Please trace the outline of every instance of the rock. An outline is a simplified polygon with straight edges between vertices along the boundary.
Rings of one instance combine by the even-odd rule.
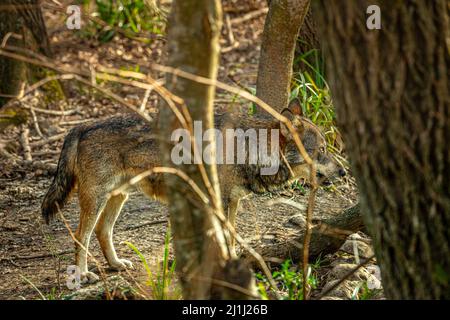
[[[334,300],[351,299],[354,291],[358,286],[360,283],[359,281],[355,281],[345,280],[337,287],[331,291],[325,296],[320,299],[329,300]],[[324,287],[322,290],[322,293],[327,291],[328,290],[338,282],[340,281],[338,278],[337,280],[333,280],[328,282]]]
[[[129,283],[123,277],[116,275],[108,278],[107,281],[107,287],[109,291],[111,298],[117,300],[134,300],[138,298],[135,291]],[[64,300],[103,300],[108,299],[105,288],[105,285],[103,281],[100,281],[92,285],[89,285],[80,289],[75,291],[67,296],[63,297]]]
[[[355,268],[358,266],[355,264],[343,263],[341,264],[337,264],[329,273],[327,277],[328,282],[329,281],[342,279],[344,277]],[[370,276],[370,274],[365,268],[361,267],[348,278],[348,280],[366,281]]]
[[[367,281],[367,285],[369,289],[382,289],[381,276],[380,268],[378,266],[374,265],[370,265],[366,267],[366,269],[370,275],[368,280]]]
[[[339,297],[330,296],[326,296],[319,299],[322,300],[345,300]]]
[[[304,227],[306,223],[306,221],[305,216],[302,214],[292,215],[288,220],[290,224],[291,223],[295,225],[300,227]]]
[[[345,241],[346,242],[342,245],[341,250],[348,253],[353,253],[355,252],[355,248],[356,246],[358,257],[366,259],[370,257],[374,254],[373,250],[371,246],[365,242],[361,241],[362,237],[357,234],[352,234],[354,235],[349,236],[349,239]]]

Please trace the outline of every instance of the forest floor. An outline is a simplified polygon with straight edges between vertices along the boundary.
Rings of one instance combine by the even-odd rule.
[[[76,124],[93,121],[126,112],[124,107],[94,91],[71,84],[70,89],[72,97],[63,102],[47,102],[39,91],[31,92],[19,105],[57,111],[69,111],[67,115],[50,115],[36,111],[37,122],[30,120],[26,126],[30,131],[28,139],[33,161],[23,161],[22,139],[24,127],[7,127],[0,135],[0,146],[4,151],[0,157],[0,299],[41,299],[40,292],[48,299],[57,299],[77,296],[66,285],[67,267],[73,263],[74,244],[66,226],[60,219],[47,226],[41,218],[40,205],[44,195],[51,182],[65,133]],[[113,272],[108,269],[96,239],[92,238],[90,250],[108,277],[118,275],[133,287],[144,287],[144,291],[150,291],[145,285],[147,275],[139,258],[123,241],[131,242],[142,252],[151,266],[156,266],[162,259],[167,228],[168,212],[165,206],[134,193],[126,204],[116,225],[114,239],[119,256],[131,260],[136,268],[127,272]],[[99,62],[105,66],[133,70],[138,66],[140,72],[153,72],[147,67],[151,62],[164,63],[164,40],[156,40],[148,44],[117,35],[111,42],[101,43],[92,36],[67,30],[64,26],[63,18],[55,19],[59,15],[47,8],[45,17],[53,17],[48,25],[56,60],[82,67]],[[233,37],[225,27],[221,41],[222,49],[219,79],[230,84],[237,83],[250,89],[256,82],[257,65],[264,20],[264,1],[249,1],[254,5],[227,13],[231,20]],[[305,212],[285,204],[269,205],[267,201],[281,197],[305,204],[309,190],[303,192],[287,189],[277,194],[253,195],[242,202],[237,219],[238,233],[251,243],[262,242],[270,243],[287,234],[298,232],[298,227],[291,221],[292,217]],[[353,179],[350,177],[335,183],[334,191],[319,189],[314,216],[336,215],[357,202],[357,193]],[[338,253],[323,257],[317,276],[319,284],[312,294],[318,296],[323,288],[339,278],[329,276],[339,263],[341,268],[333,272],[341,275],[355,266],[360,259],[355,254],[354,240],[349,240]],[[356,288],[377,272],[372,262],[369,267],[354,275],[341,291],[330,298],[349,299]],[[215,103],[217,112],[222,112],[231,105],[246,109],[249,104],[219,91]],[[130,102],[139,105],[144,91],[125,86],[110,86],[110,89]],[[63,212],[70,230],[75,230],[78,222],[78,204],[74,196]],[[156,113],[157,96],[152,92],[146,105],[146,110]],[[362,247],[358,243],[361,258],[370,256],[370,246]],[[371,242],[364,234],[359,233],[359,237]],[[248,19],[248,14],[257,12],[253,17]]]

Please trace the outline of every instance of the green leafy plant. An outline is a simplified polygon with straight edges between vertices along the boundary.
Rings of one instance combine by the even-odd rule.
[[[180,297],[180,293],[177,287],[171,290],[171,286],[175,275],[175,267],[176,265],[175,260],[170,264],[169,256],[170,228],[169,227],[165,237],[164,249],[162,263],[158,262],[156,269],[153,273],[146,259],[136,246],[129,242],[123,242],[127,245],[138,255],[145,269],[147,276],[146,284],[151,287],[152,294],[152,298],[158,300],[176,299]]]
[[[304,115],[317,125],[323,129],[331,152],[340,151],[343,147],[340,133],[336,125],[336,118],[334,106],[333,106],[329,88],[324,75],[324,66],[321,54],[318,49],[313,49],[295,58],[294,64],[302,63],[305,67],[304,71],[294,73],[292,82],[290,99],[298,98],[302,105]]]
[[[368,284],[365,280],[361,285],[357,286],[354,291],[351,298],[353,300],[368,300],[376,298],[382,291],[381,289],[372,289],[368,288]]]
[[[97,17],[107,25],[95,25],[99,31],[99,37],[100,41],[105,42],[110,41],[116,33],[116,28],[120,28],[124,33],[132,36],[145,31],[155,34],[163,34],[166,20],[165,13],[157,8],[152,1],[146,0],[95,0],[97,10],[93,15]]]
[[[57,291],[58,291],[56,287],[52,287],[50,290],[50,292],[46,294],[46,300],[60,300],[61,298]]]
[[[291,260],[286,260],[281,264],[280,268],[272,273],[273,278],[277,284],[277,289],[283,293],[286,300],[303,300],[303,276],[301,271],[298,266],[294,265]],[[268,299],[270,291],[274,289],[269,287],[269,283],[266,277],[260,273],[256,273],[257,284],[259,292],[263,299]],[[308,274],[307,280],[310,287],[314,289],[317,288],[318,282],[316,274],[316,270],[320,265],[320,260],[317,260],[316,263],[310,266],[310,271]]]
[[[302,299],[302,285],[303,281],[301,272],[297,272],[296,268],[291,268],[291,260],[286,260],[281,266],[281,270],[273,272],[273,277],[276,282],[277,280],[281,287],[281,290],[288,292],[287,299],[290,300],[297,300]]]
[[[294,66],[298,65],[301,63],[311,71],[313,72],[314,77],[314,81],[318,87],[323,87],[327,84],[324,78],[324,61],[322,57],[321,53],[319,49],[312,49],[304,53],[295,57],[294,62]]]
[[[291,188],[292,189],[296,191],[299,191],[302,195],[306,194],[306,191],[304,185],[298,180],[296,180],[292,183]]]

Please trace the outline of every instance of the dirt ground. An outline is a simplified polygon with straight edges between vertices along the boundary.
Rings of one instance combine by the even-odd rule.
[[[48,298],[60,298],[72,292],[66,286],[67,267],[74,262],[74,245],[65,224],[60,220],[45,226],[40,214],[40,204],[52,178],[64,135],[74,125],[126,112],[125,108],[95,92],[72,85],[76,94],[65,102],[56,102],[45,103],[38,92],[30,93],[21,104],[27,106],[58,111],[74,111],[64,116],[48,115],[37,111],[37,124],[30,120],[27,126],[30,131],[29,140],[33,162],[24,161],[20,140],[24,128],[9,127],[0,135],[0,147],[7,152],[0,155],[0,299],[40,299],[38,290]],[[53,17],[48,24],[56,59],[76,65],[85,66],[89,63],[99,62],[103,65],[119,68],[139,65],[141,73],[147,71],[146,65],[150,62],[164,62],[163,52],[164,40],[145,44],[123,37],[117,36],[112,42],[100,43],[96,40],[73,33],[61,27],[61,19],[56,19],[53,11],[44,7],[45,17]],[[126,241],[133,243],[144,255],[153,266],[162,258],[167,227],[168,212],[166,207],[135,193],[126,204],[116,225],[114,239],[119,256],[131,260],[136,268],[129,273],[122,273],[128,280],[143,283],[146,277],[138,256],[127,246],[119,243]],[[271,194],[250,197],[242,202],[237,223],[239,233],[251,243],[262,241],[269,242],[288,232],[296,232],[297,227],[289,222],[290,217],[305,212],[284,204],[268,205],[268,201],[281,197],[304,203],[307,196],[293,190],[287,190],[275,195]],[[219,75],[220,80],[229,83],[237,83],[251,88],[255,83],[260,41],[264,20],[264,13],[232,26],[234,42],[231,43],[229,31],[224,30],[221,42],[223,50]],[[320,189],[317,196],[316,216],[336,214],[356,203],[356,190],[351,178],[337,183],[333,192]],[[78,204],[75,197],[64,209],[63,213],[71,230],[75,230],[78,222]],[[112,87],[113,91],[135,104],[142,100],[143,92],[129,87]],[[218,91],[215,104],[220,113],[231,105],[235,98]],[[265,1],[254,1],[255,6],[227,13],[232,20],[264,7]],[[90,249],[95,258],[106,268],[106,264],[96,240],[93,236]],[[146,107],[150,112],[156,112],[157,95],[151,94]],[[246,108],[249,103],[241,103],[239,107]],[[108,277],[117,273],[107,270]],[[46,140],[40,136],[37,127],[41,131]]]
[[[65,286],[67,274],[67,266],[73,264],[73,241],[64,223],[59,220],[50,225],[43,223],[40,214],[40,203],[50,182],[49,178],[32,178],[21,180],[11,180],[1,179],[0,234],[0,299],[39,298],[37,291],[29,282],[33,283],[42,293],[49,294],[54,290],[61,295],[71,293]],[[120,241],[129,241],[139,248],[151,265],[162,259],[168,216],[167,208],[159,203],[149,200],[140,194],[134,193],[126,204],[116,225],[114,239],[119,256],[131,260],[137,269],[130,271],[135,278],[144,280],[144,271],[137,255],[126,245],[120,245]],[[298,231],[296,226],[289,223],[289,218],[300,212],[287,205],[268,206],[268,201],[275,199],[281,195],[253,196],[243,201],[238,217],[238,232],[249,242],[262,241],[269,242],[282,233]],[[352,202],[325,191],[319,192],[320,203],[327,205],[318,207],[316,216],[336,214],[343,208],[351,206]],[[78,205],[75,197],[64,210],[64,215],[71,229],[75,231],[78,221]],[[91,245],[91,252],[103,267],[108,269],[97,242],[94,236]],[[289,198],[304,203],[305,195],[293,194]],[[108,271],[108,275],[116,273]],[[91,266],[96,267],[92,261]]]

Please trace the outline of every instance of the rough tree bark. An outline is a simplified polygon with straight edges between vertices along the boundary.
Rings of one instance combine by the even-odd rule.
[[[320,50],[320,44],[319,39],[317,35],[317,26],[316,22],[313,17],[312,8],[311,5],[308,11],[301,26],[298,37],[295,50],[295,57],[300,56],[314,49]],[[302,62],[300,61],[296,64],[294,64],[293,69],[294,72],[303,71],[309,68]],[[305,59],[314,66],[315,59],[312,55],[310,59]]]
[[[381,270],[386,297],[394,299],[429,299],[450,298],[450,146],[449,72],[450,64],[448,43],[450,33],[448,4],[446,0],[427,1],[421,0],[404,2],[396,1],[322,1],[317,1],[317,17],[328,70],[328,79],[334,97],[339,126],[345,140],[353,171],[356,177],[360,192],[360,203],[367,228],[374,241],[374,248]],[[367,7],[375,4],[381,8],[381,30],[366,29]]]
[[[9,3],[14,6],[18,13],[21,17],[25,25],[31,34],[40,52],[44,54],[49,57],[52,55],[51,48],[46,27],[40,6],[40,0],[5,0],[5,2]]]
[[[24,81],[26,78],[26,67],[25,63],[12,59],[0,56],[0,108],[13,97],[19,95],[24,85]],[[13,10],[12,6],[6,6],[7,2],[0,10],[0,42],[11,32],[21,35],[23,34],[23,28],[24,24],[23,20],[19,15],[16,10]],[[8,43],[17,46],[23,46],[23,41],[10,36]]]
[[[0,6],[0,42],[11,32],[22,36],[22,40],[15,39],[14,37],[10,37],[7,44],[20,47],[24,47],[29,40],[33,40],[41,52],[47,56],[51,56],[51,51],[46,28],[38,0],[3,0]],[[27,77],[27,69],[25,63],[12,59],[0,56],[0,95],[0,108],[12,97],[17,96],[23,88]]]
[[[229,298],[242,299],[248,298],[248,294],[223,286],[227,283],[251,291],[254,280],[249,269],[238,260],[232,258],[227,247],[229,236],[222,228],[211,207],[203,204],[185,181],[174,175],[166,175],[165,180],[169,206],[171,226],[173,230],[175,251],[178,269],[185,299]],[[217,74],[219,49],[218,39],[221,27],[221,8],[219,0],[175,0],[172,4],[172,10],[170,16],[168,34],[169,65],[194,74],[215,79]],[[183,99],[193,120],[201,120],[205,129],[213,127],[213,107],[214,87],[203,85],[189,80],[167,75],[168,90]],[[158,126],[161,134],[161,149],[164,156],[163,162],[165,166],[175,167],[184,172],[208,195],[207,191],[197,164],[175,166],[170,157],[173,145],[169,143],[173,130],[181,126],[168,106],[162,103]],[[215,165],[204,165],[215,192],[215,202],[221,211],[220,192]]]
[[[257,96],[272,107],[279,111],[286,107],[288,103],[292,73],[294,54],[300,27],[309,8],[309,0],[272,0],[269,5],[269,9],[264,28],[258,71],[256,92]],[[269,115],[258,107],[258,112],[262,115]]]

